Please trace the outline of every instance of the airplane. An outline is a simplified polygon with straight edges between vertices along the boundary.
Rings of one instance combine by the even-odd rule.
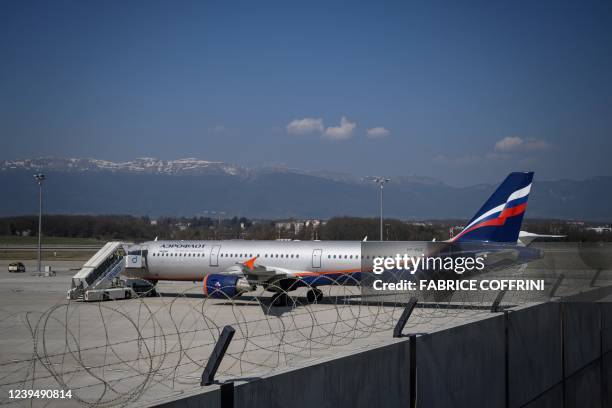
[[[253,241],[247,240],[195,241],[159,241],[155,240],[128,247],[124,275],[130,278],[145,279],[154,285],[159,281],[202,281],[204,294],[210,297],[230,298],[255,290],[258,285],[273,293],[272,304],[276,306],[286,306],[290,300],[287,293],[300,287],[307,287],[307,301],[312,303],[322,300],[323,292],[317,287],[339,283],[358,283],[363,272],[362,263],[368,255],[362,254],[363,241]],[[448,240],[435,243],[441,254],[471,253],[476,254],[489,253],[491,262],[502,265],[509,263],[526,262],[541,257],[540,251],[529,247],[518,239],[532,184],[534,172],[514,172],[509,174],[461,232]],[[417,253],[426,251],[433,243],[420,241],[399,242]]]

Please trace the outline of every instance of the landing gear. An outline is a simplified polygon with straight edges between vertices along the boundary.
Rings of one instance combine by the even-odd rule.
[[[313,289],[308,290],[307,295],[306,295],[308,303],[312,303],[319,302],[323,299],[323,294],[321,290],[316,288],[311,288]]]
[[[290,298],[286,293],[282,292],[280,293],[275,293],[272,298],[272,303],[271,301],[272,306],[283,307],[285,307],[289,305],[291,299]]]

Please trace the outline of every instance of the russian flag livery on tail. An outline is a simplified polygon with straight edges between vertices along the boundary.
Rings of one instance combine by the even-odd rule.
[[[512,243],[517,242],[531,187],[534,173],[530,172],[514,172],[509,175],[491,196],[462,231],[449,241],[453,242],[484,241],[489,242]]]

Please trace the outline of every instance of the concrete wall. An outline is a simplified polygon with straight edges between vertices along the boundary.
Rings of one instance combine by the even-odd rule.
[[[602,367],[601,373],[602,377],[602,399],[604,407],[612,407],[612,303],[599,303],[601,311],[602,332],[601,333],[602,351],[603,355],[601,363]]]
[[[565,391],[565,408],[602,408],[602,402],[601,371],[600,362],[596,361],[576,372],[572,375],[566,378]]]
[[[417,343],[417,389],[418,407],[504,407],[505,395],[504,380],[504,316],[497,315],[488,319],[419,337]]]
[[[270,376],[244,384],[238,385],[235,390],[235,407],[278,407],[286,408],[339,407],[343,406],[358,407],[368,407],[383,406],[388,407],[405,406],[410,397],[410,386],[409,341],[406,339],[393,344],[344,357],[289,371],[279,375]]]
[[[221,400],[220,399],[220,390],[218,385],[211,385],[203,388],[201,392],[188,393],[188,395],[183,395],[179,398],[173,397],[165,401],[161,400],[155,405],[156,407],[169,408],[190,408],[213,407],[220,407]]]
[[[601,313],[601,321],[602,325],[601,329],[602,331],[601,335],[602,343],[602,352],[605,353],[612,351],[612,303],[596,303],[599,305]]]
[[[601,323],[601,318],[600,305],[597,303],[582,303],[570,302],[561,304],[563,318],[565,374],[566,378],[595,360],[598,359],[601,353],[601,335],[600,331]]]
[[[612,407],[612,303],[546,303],[531,307],[510,311],[506,317],[499,313],[472,323],[418,337],[416,343],[417,396],[417,407],[525,407],[530,408],[563,407]],[[331,407],[410,407],[410,341],[403,339],[384,346],[264,377],[235,385],[234,407],[290,407],[294,408]],[[182,400],[166,403],[164,407],[221,406],[218,388],[208,393],[190,396]]]
[[[612,353],[608,352],[610,353],[604,355],[602,359],[602,402],[603,407],[612,407]]]
[[[508,371],[509,407],[520,407],[535,399],[544,391],[559,383],[562,379],[562,356],[560,307],[559,303],[547,303],[538,306],[509,312],[508,317]]]
[[[526,405],[523,405],[524,408],[558,408],[563,407],[563,388],[562,384],[558,384],[552,388],[537,397]]]

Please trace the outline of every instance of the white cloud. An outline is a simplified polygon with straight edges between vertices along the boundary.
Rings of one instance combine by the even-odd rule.
[[[523,139],[520,137],[505,137],[497,142],[494,149],[498,152],[507,152],[528,151],[545,150],[551,147],[549,143],[545,141],[537,139]]]
[[[389,130],[383,127],[373,127],[375,128],[370,128],[366,130],[366,133],[367,137],[372,138],[382,138],[387,136],[391,133],[390,132]]]
[[[213,127],[208,128],[208,129],[211,133],[222,134],[220,133],[225,133],[229,130],[223,125],[219,125],[216,125]]]
[[[304,118],[302,119],[296,119],[290,122],[286,127],[287,133],[298,135],[302,135],[316,132],[321,134],[324,130],[323,120],[319,118]]]
[[[356,126],[356,122],[350,122],[344,115],[341,119],[339,126],[329,127],[325,130],[324,134],[327,138],[335,140],[344,140],[350,138]]]
[[[518,149],[522,145],[523,141],[520,137],[505,137],[497,142],[495,145],[495,151],[510,151]]]
[[[305,118],[292,120],[286,127],[287,133],[298,135],[302,135],[315,133],[331,140],[345,140],[351,137],[357,125],[355,122],[352,122],[344,116],[340,120],[339,126],[333,126],[325,128],[322,118]],[[379,129],[388,132],[385,128],[374,128]]]

